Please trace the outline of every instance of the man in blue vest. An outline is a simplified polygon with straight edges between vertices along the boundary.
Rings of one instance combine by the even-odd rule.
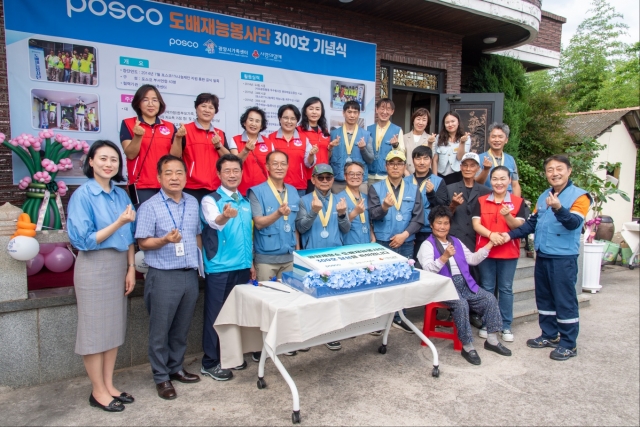
[[[387,177],[386,164],[386,157],[391,150],[397,150],[405,152],[403,132],[400,127],[390,122],[390,120],[395,110],[395,106],[392,100],[388,98],[382,98],[376,104],[376,123],[366,128],[373,137],[373,149],[374,159],[369,168],[369,186],[383,180]]]
[[[300,200],[296,188],[283,182],[288,170],[288,155],[281,151],[271,151],[266,157],[266,166],[269,176],[266,182],[249,189],[248,195],[251,205],[254,224],[254,249],[255,253],[254,264],[258,281],[267,281],[274,277],[281,278],[283,272],[293,270],[293,251],[299,249],[298,242],[298,233],[295,228],[295,223],[299,208]]]
[[[419,187],[422,199],[424,214],[424,226],[416,234],[413,252],[413,259],[417,260],[417,254],[422,243],[430,236],[432,231],[428,219],[429,213],[433,207],[441,205],[445,206],[449,206],[449,199],[446,185],[443,183],[443,179],[438,176],[433,174],[431,170],[432,154],[432,149],[425,145],[420,145],[413,150],[412,157],[415,173],[406,177],[405,181],[411,182]]]
[[[393,150],[386,155],[386,166],[387,178],[370,186],[368,194],[369,198],[368,207],[377,243],[394,251],[407,258],[413,258],[415,234],[424,227],[424,218],[422,198],[419,187],[411,181],[404,181],[406,157],[403,151]],[[393,325],[409,333],[414,333],[396,313]]]
[[[502,235],[507,240],[516,239],[535,232],[535,249],[537,253],[535,268],[535,288],[536,302],[539,313],[539,322],[542,332],[541,336],[527,341],[527,345],[532,348],[555,348],[550,354],[552,360],[566,360],[577,355],[577,347],[576,343],[579,330],[579,311],[575,287],[578,268],[577,261],[579,250],[582,225],[591,205],[591,198],[586,191],[575,186],[570,179],[572,169],[568,157],[563,155],[554,155],[544,161],[545,174],[552,187],[539,197],[533,215],[520,227]]]
[[[493,168],[501,165],[506,167],[510,170],[511,184],[508,188],[509,192],[516,196],[521,197],[521,188],[519,182],[517,167],[515,160],[512,156],[504,152],[504,147],[508,141],[510,131],[509,126],[503,123],[494,122],[488,127],[490,149],[486,152],[480,154],[479,157],[481,167],[481,171],[476,178],[476,182],[483,184],[491,189],[490,173]]]
[[[360,104],[355,101],[347,101],[343,106],[343,112],[344,122],[342,126],[331,131],[331,142],[329,145],[330,164],[335,174],[332,189],[333,193],[337,194],[344,190],[347,186],[346,177],[344,176],[345,164],[353,162],[357,162],[363,165],[364,169],[364,175],[362,187],[360,191],[367,192],[368,165],[372,163],[374,159],[371,134],[366,130],[358,126],[358,122],[360,114]]]
[[[350,223],[350,230],[342,236],[344,245],[371,243],[375,241],[375,237],[370,226],[369,212],[367,208],[367,194],[361,191],[362,182],[367,167],[358,162],[350,162],[345,165],[344,170],[344,174],[347,179],[347,186],[344,191],[337,194],[338,199],[345,199],[347,204],[347,210]]]
[[[242,160],[235,155],[227,154],[219,158],[215,167],[222,183],[218,190],[204,197],[201,206],[203,253],[205,276],[205,292],[203,334],[203,345],[204,355],[202,361],[201,373],[219,381],[226,381],[234,376],[229,369],[223,369],[220,364],[220,343],[213,325],[226,299],[236,284],[246,283],[255,278],[255,273],[252,266],[253,251],[252,236],[252,219],[250,203],[236,190],[242,179]],[[247,362],[243,362],[236,370],[245,368]]]
[[[344,198],[339,199],[331,191],[334,175],[332,168],[327,164],[316,164],[312,172],[312,183],[315,187],[313,192],[302,197],[298,214],[296,220],[296,228],[301,235],[303,249],[329,248],[343,245],[342,235],[350,230],[350,223],[346,213],[348,208]],[[341,349],[341,343],[336,341],[325,344],[329,349],[336,351]]]

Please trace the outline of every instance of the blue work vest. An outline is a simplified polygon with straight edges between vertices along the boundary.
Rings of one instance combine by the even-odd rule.
[[[373,221],[373,228],[376,239],[382,241],[390,241],[394,235],[404,232],[410,223],[412,216],[412,212],[415,205],[417,192],[417,186],[412,182],[405,182],[405,188],[400,213],[402,214],[403,220],[399,222],[396,218],[398,211],[395,206],[391,206],[388,210],[386,215],[380,220]],[[373,185],[378,195],[381,205],[388,192],[385,180],[378,182]],[[411,234],[404,242],[409,242],[415,240],[415,234]]]
[[[549,190],[542,193],[539,198],[536,205],[538,218],[535,233],[535,250],[550,255],[578,255],[579,251],[581,231],[582,227],[578,227],[574,230],[568,230],[557,220],[555,215],[551,208],[546,205],[546,199],[549,194]],[[570,209],[574,202],[581,196],[588,193],[584,190],[575,186],[570,182],[557,197],[564,208]]]
[[[228,221],[222,230],[218,231],[210,227],[204,218],[201,208],[200,217],[203,228],[202,232],[203,248],[204,270],[208,274],[251,268],[253,256],[252,231],[252,215],[249,201],[241,196],[237,203],[220,189],[204,197],[212,197],[221,213],[228,202],[234,208],[238,210],[238,215]]]
[[[260,229],[255,228],[254,233],[254,238],[255,252],[259,254],[268,255],[278,255],[291,254],[296,248],[295,222],[299,209],[300,198],[295,188],[292,185],[284,184],[287,192],[288,205],[292,212],[288,215],[289,232],[284,231],[285,222],[284,217],[278,218],[274,223],[267,227]],[[273,214],[280,206],[280,204],[274,195],[267,182],[266,182],[250,189],[259,201],[262,209],[262,216],[267,216]]]
[[[424,224],[426,225],[421,228],[420,232],[432,232],[428,218],[430,211],[432,207],[429,202],[427,197],[426,184],[421,192],[423,204],[424,216]],[[442,178],[434,174],[430,174],[428,178],[434,186],[434,193],[438,190],[439,186],[443,180]],[[417,181],[413,174],[404,178],[406,183],[412,183],[417,186]]]
[[[373,140],[372,142],[374,155],[374,160],[369,169],[369,174],[376,175],[374,174],[387,176],[386,165],[386,155],[393,149],[389,142],[393,137],[395,135],[400,133],[401,128],[391,122],[382,140],[379,151],[376,151],[376,140],[377,124],[374,123],[366,128],[372,136]]]
[[[336,206],[339,201],[335,194],[333,197],[333,205],[330,214],[329,222],[327,226],[327,230],[330,235],[326,238],[322,238],[320,234],[323,230],[319,214],[313,223],[312,228],[301,235],[303,249],[315,249],[335,247],[343,245],[342,239],[342,235],[339,229],[338,222],[338,215],[336,210]],[[300,199],[300,203],[303,203],[308,212],[312,211],[311,205],[313,198],[313,192],[304,196]],[[327,206],[323,202],[323,212]]]
[[[367,196],[360,193],[360,197],[364,198],[365,208],[364,214],[365,216],[365,223],[362,222],[359,214],[351,222],[351,227],[348,233],[342,235],[344,245],[371,243],[370,230],[370,221],[369,212],[367,208],[368,203]],[[344,198],[347,204],[347,216],[354,210],[355,205],[345,190],[335,196],[339,202],[340,198]]]
[[[504,152],[503,151],[504,166],[508,168],[510,173],[509,176],[513,179],[514,172],[515,174],[517,170],[516,163],[514,157]],[[479,155],[480,165],[482,166],[484,158],[489,158],[493,163],[493,159],[489,156],[488,152],[484,152]],[[492,186],[490,180],[490,172],[484,184],[489,188],[492,189]],[[508,190],[511,194],[512,190],[511,183],[508,187]],[[502,164],[501,160],[498,164]],[[493,168],[491,166],[491,171]]]
[[[330,166],[332,167],[334,174],[334,179],[340,181],[345,181],[344,170],[347,158],[351,157],[352,161],[356,161],[360,163],[364,166],[364,172],[363,181],[367,182],[368,174],[368,166],[361,154],[360,149],[357,144],[360,139],[364,138],[367,145],[371,135],[367,130],[357,127],[356,137],[355,135],[354,145],[350,155],[347,154],[346,143],[343,133],[343,127],[340,127],[331,131],[331,140],[336,139],[339,135],[340,139],[340,145],[332,149],[330,159]]]

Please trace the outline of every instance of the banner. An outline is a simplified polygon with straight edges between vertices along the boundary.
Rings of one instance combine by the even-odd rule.
[[[258,106],[267,112],[268,126],[265,135],[278,129],[277,109],[284,104],[293,104],[301,108],[307,98],[318,95],[323,101],[329,126],[333,128],[342,125],[342,105],[349,100],[356,100],[362,108],[360,125],[367,126],[374,121],[376,48],[373,44],[188,8],[143,0],[4,0],[8,78],[12,136],[46,129],[90,143],[105,138],[119,144],[121,120],[136,115],[129,104],[137,88],[145,83],[155,85],[160,91],[167,106],[162,118],[178,125],[195,120],[194,100],[200,92],[215,93],[220,99],[220,107],[213,123],[230,137],[243,132],[238,118],[248,107]],[[82,171],[83,155],[73,159],[74,169],[57,174],[70,185],[84,182]],[[29,173],[14,155],[14,184]]]

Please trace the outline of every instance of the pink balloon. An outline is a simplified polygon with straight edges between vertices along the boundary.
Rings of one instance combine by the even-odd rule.
[[[44,244],[40,244],[40,249],[39,253],[43,255],[51,253],[56,247],[56,244],[54,243],[42,243]]]
[[[44,257],[42,254],[37,254],[34,258],[26,262],[27,270],[27,276],[31,276],[36,274],[41,270],[44,265],[45,262]]]
[[[44,263],[47,268],[48,269],[53,272],[63,272],[69,269],[73,265],[74,261],[74,257],[72,253],[66,248],[56,247],[51,253],[47,254],[44,258]]]
[[[68,244],[68,243],[61,242],[53,244],[57,247],[59,247],[66,248]]]

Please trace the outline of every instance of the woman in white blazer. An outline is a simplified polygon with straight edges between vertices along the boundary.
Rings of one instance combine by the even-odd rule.
[[[426,132],[426,130],[430,122],[430,112],[425,108],[419,108],[411,115],[411,132],[404,134],[404,143],[407,159],[406,164],[405,175],[412,175],[415,171],[412,157],[412,153],[415,148],[421,145],[426,145],[432,149],[436,138],[436,134],[430,135]]]
[[[462,180],[462,175],[460,171],[460,162],[464,154],[470,151],[471,145],[471,141],[469,133],[464,132],[458,113],[452,111],[445,113],[440,131],[437,139],[437,143],[433,150],[434,154],[432,172],[443,178],[448,185],[458,182]]]

